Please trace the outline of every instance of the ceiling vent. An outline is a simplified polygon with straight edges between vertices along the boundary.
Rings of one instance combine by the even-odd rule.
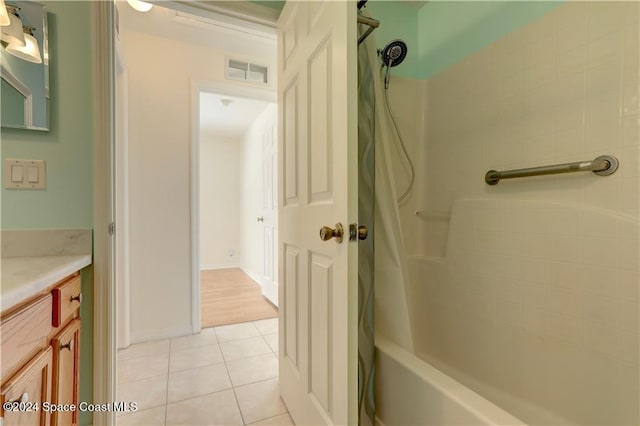
[[[264,85],[268,85],[269,81],[269,74],[267,66],[255,64],[240,60],[232,59],[227,59],[227,70],[226,75],[228,79],[253,83]]]

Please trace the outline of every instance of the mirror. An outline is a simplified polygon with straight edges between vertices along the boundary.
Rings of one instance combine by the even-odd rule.
[[[45,6],[29,1],[0,1],[0,7],[5,4],[9,23],[0,26],[2,43],[0,67],[1,86],[0,91],[0,123],[2,127],[7,127],[49,131],[49,68],[47,12]]]

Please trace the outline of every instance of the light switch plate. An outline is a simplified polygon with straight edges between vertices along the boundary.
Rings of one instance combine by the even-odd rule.
[[[46,162],[43,160],[5,159],[3,166],[4,171],[3,173],[4,187],[8,189],[46,189]],[[16,178],[21,176],[21,181]]]

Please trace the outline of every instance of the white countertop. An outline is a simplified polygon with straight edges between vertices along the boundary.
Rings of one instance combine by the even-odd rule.
[[[81,255],[40,256],[1,258],[0,309],[2,311],[16,305],[52,285],[58,281],[91,264],[91,255]]]

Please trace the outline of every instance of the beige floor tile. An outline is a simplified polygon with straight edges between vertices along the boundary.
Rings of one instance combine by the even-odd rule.
[[[245,423],[250,423],[261,420],[270,418],[278,415],[287,413],[287,408],[280,397],[279,390],[279,383],[277,378],[273,379],[267,380],[238,387],[234,389]]]
[[[263,336],[263,337],[273,352],[277,353],[279,349],[279,336],[276,332],[275,334],[268,334]]]
[[[261,355],[255,357],[243,358],[227,362],[227,366],[233,386],[239,386],[272,378],[278,377],[278,358],[274,355],[270,353],[269,354]]]
[[[279,416],[278,416],[267,419],[249,424],[252,426],[295,426],[295,424],[289,415],[290,414],[284,414]]]
[[[164,405],[159,407],[154,408],[120,416],[117,420],[118,426],[142,425],[145,426],[161,426],[165,424],[165,416],[166,408]]]
[[[174,402],[191,398],[231,388],[231,384],[227,370],[223,363],[197,368],[171,373],[169,377],[168,396],[168,402]]]
[[[163,354],[169,352],[169,339],[160,340],[147,342],[130,345],[128,348],[118,350],[118,361],[122,360],[134,358],[142,356],[147,356]]]
[[[175,352],[171,352],[170,367],[170,372],[185,370],[224,362],[220,349],[218,345],[209,345],[199,347],[181,350]]]
[[[252,322],[258,330],[262,335],[278,333],[278,318],[273,318],[272,319],[268,319],[256,321]]]
[[[188,425],[192,426],[199,425],[244,425],[232,389],[220,392],[214,393],[167,405],[167,412],[166,425]]]
[[[156,376],[167,374],[169,361],[169,352],[162,354],[150,356],[143,356],[119,361],[118,366],[118,382],[121,384],[128,382],[140,380]]]
[[[173,352],[185,349],[193,348],[216,344],[218,343],[215,331],[205,331],[206,329],[197,334],[180,337],[171,339],[171,351]]]
[[[145,379],[129,382],[125,382],[120,385],[117,390],[117,398],[119,401],[132,402],[136,402],[140,411],[160,406],[164,406],[167,401],[167,372],[166,374]]]
[[[220,348],[224,356],[225,361],[229,361],[237,359],[270,353],[271,349],[262,337],[251,338],[238,340],[234,340],[220,343]]]
[[[256,327],[250,321],[245,323],[241,323],[216,327],[216,333],[219,342],[242,339],[260,336],[260,334]]]

